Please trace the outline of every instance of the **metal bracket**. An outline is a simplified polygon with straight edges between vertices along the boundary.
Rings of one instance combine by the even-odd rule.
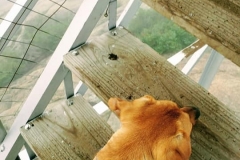
[[[108,8],[109,21],[108,26],[109,30],[111,30],[115,28],[116,28],[117,13],[117,0],[110,0]]]

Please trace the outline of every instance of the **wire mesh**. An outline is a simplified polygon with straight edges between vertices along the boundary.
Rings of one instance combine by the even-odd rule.
[[[17,1],[11,0],[0,1],[0,23],[4,22],[8,22],[12,24],[16,30],[15,33],[13,28],[9,29],[10,33],[0,38],[0,110],[0,118],[3,122],[4,126],[8,130],[19,111],[23,103],[26,99],[32,88],[38,79],[49,59],[70,23],[76,12],[83,0],[73,0],[69,1],[65,0],[39,0],[33,8],[29,8],[24,6]],[[7,17],[10,10],[14,5],[23,7],[27,10],[31,10],[29,14],[22,23],[10,21]],[[24,17],[24,14],[20,15]],[[6,45],[6,47],[2,46]]]
[[[8,130],[21,108],[28,95],[43,71],[49,59],[59,42],[83,0],[73,0],[69,1],[65,0],[38,0],[33,8],[25,7],[26,10],[31,12],[29,14],[22,23],[17,22],[13,22],[6,18],[7,14],[14,5],[23,6],[19,2],[20,0],[5,0],[0,2],[0,22],[11,22],[17,30],[13,33],[13,29],[5,36],[0,38],[0,113],[0,117],[6,129]],[[90,38],[91,39],[107,31],[108,17],[102,16],[92,34]],[[118,18],[127,4],[128,0],[119,0],[118,4],[117,16]],[[51,101],[55,101],[64,97],[64,88],[62,84]],[[73,82],[77,84],[77,79]],[[7,44],[4,49],[4,44]],[[20,15],[24,17],[24,14]]]

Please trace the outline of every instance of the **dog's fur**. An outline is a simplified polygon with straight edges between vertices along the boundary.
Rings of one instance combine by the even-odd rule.
[[[119,116],[121,123],[121,127],[111,138],[108,142],[97,154],[94,160],[188,160],[191,153],[191,148],[190,135],[192,128],[200,114],[199,110],[194,107],[187,107],[179,108],[176,103],[169,101],[159,101],[148,95],[145,96],[130,102],[117,98],[110,98],[108,104],[111,110],[115,112],[117,116]]]

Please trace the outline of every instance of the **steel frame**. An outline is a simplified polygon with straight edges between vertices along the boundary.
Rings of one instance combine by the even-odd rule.
[[[109,20],[108,26],[109,30],[111,30],[115,28],[116,28],[117,11],[117,0],[110,0],[108,8],[108,12]]]
[[[71,49],[84,44],[98,21],[100,17],[106,8],[110,0],[90,0],[92,1],[85,0],[81,5],[72,21],[64,35],[62,39],[59,43],[50,60],[28,97],[10,129],[7,135],[2,143],[5,147],[4,151],[0,152],[0,159],[11,160],[16,158],[19,152],[24,144],[24,141],[20,134],[19,128],[25,125],[29,120],[33,119],[42,114],[58,87],[65,77],[69,70],[62,64],[63,60],[63,55],[70,51]]]
[[[186,65],[183,67],[182,72],[187,75],[188,75],[188,74],[193,68],[199,60],[203,55],[205,52],[208,46],[206,45],[205,45],[202,47],[194,53],[188,61]]]
[[[19,128],[24,125],[30,120],[33,119],[42,114],[61,82],[64,80],[65,87],[66,93],[66,97],[68,98],[74,95],[72,77],[71,73],[62,63],[63,59],[63,55],[71,50],[81,46],[85,43],[99,19],[109,4],[109,29],[115,28],[117,26],[121,26],[126,27],[133,16],[134,16],[141,4],[141,0],[130,0],[127,6],[120,17],[116,23],[116,8],[117,0],[90,0],[92,1],[85,0],[80,7],[71,23],[68,28],[59,44],[53,54],[41,76],[32,90],[24,104],[20,112],[14,122],[9,132],[2,143],[5,147],[4,151],[0,153],[0,159],[12,160],[16,158],[21,148],[24,144],[24,141],[20,134]],[[79,87],[75,89],[75,93],[80,92],[84,94],[87,88],[83,85],[78,85]],[[201,56],[195,58],[195,63],[187,67],[188,73],[194,65]],[[211,73],[206,71],[203,75],[204,78],[207,73]],[[206,67],[207,68],[211,67],[210,62]],[[211,81],[211,79],[206,80],[201,81]],[[104,105],[101,101],[99,104]],[[216,65],[214,68],[217,69]],[[217,61],[220,62],[221,60]]]
[[[198,83],[206,89],[208,89],[210,86],[215,76],[218,71],[222,61],[223,61],[224,57],[224,56],[220,54],[216,51],[213,49],[207,63],[203,72]]]

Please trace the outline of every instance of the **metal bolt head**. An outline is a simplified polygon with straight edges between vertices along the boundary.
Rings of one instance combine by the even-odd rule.
[[[69,106],[73,105],[73,100],[72,99],[68,99],[67,102],[68,107]]]
[[[31,127],[31,125],[29,124],[27,124],[24,126],[25,130],[29,130]]]
[[[106,12],[105,11],[104,17],[108,17],[108,13]]]
[[[73,52],[72,50],[72,55],[76,56],[77,55],[79,54],[78,51],[74,50]]]
[[[0,147],[0,152],[3,152],[5,149],[5,147],[3,143]]]
[[[114,36],[116,36],[118,34],[116,30],[115,30],[110,33]]]

